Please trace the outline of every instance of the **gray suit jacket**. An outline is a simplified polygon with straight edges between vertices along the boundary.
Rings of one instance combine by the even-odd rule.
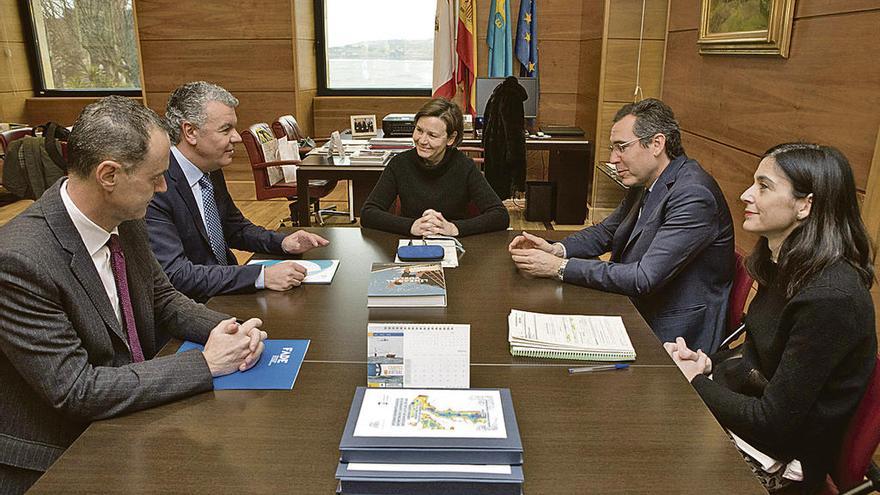
[[[728,301],[734,270],[734,241],[731,216],[726,202],[715,180],[694,161],[683,155],[673,160],[661,174],[647,198],[639,220],[639,210],[646,188],[632,188],[615,211],[601,223],[569,236],[562,242],[570,259],[564,274],[564,281],[630,296],[638,309],[661,341],[672,341],[679,336],[683,336],[691,348],[712,352],[719,346],[725,332]],[[611,262],[590,259],[605,253],[611,250]]]
[[[61,179],[27,210],[0,229],[0,388],[4,397],[0,403],[0,463],[33,470],[46,470],[92,421],[139,410],[212,389],[212,376],[200,351],[192,351],[132,364],[125,332],[117,320],[93,262],[63,204],[60,194]],[[144,224],[142,220],[123,223],[118,227],[126,261],[128,282],[140,342],[146,357],[155,355],[166,331],[177,337],[204,343],[211,329],[226,316],[199,305],[174,290],[151,253]]]

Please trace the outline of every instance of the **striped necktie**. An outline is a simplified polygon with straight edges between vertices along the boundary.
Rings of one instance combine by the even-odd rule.
[[[213,254],[220,265],[227,265],[226,248],[222,225],[214,196],[213,185],[208,174],[204,174],[198,181],[201,189],[206,226],[210,244]]]

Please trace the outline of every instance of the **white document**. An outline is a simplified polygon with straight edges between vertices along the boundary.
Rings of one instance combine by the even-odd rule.
[[[438,239],[400,239],[399,242],[398,247],[409,245],[437,245],[443,247],[444,251],[444,257],[441,262],[442,268],[455,268],[459,266],[458,255],[455,242],[454,240]],[[395,263],[401,263],[401,260],[396,255],[395,259]]]
[[[420,437],[443,438],[507,438],[500,394],[499,390],[442,390],[420,389],[366,389],[354,432],[355,437]]]
[[[280,263],[296,263],[307,269],[307,274],[302,283],[305,284],[330,284],[337,270],[339,264],[339,260],[250,260],[247,265],[259,264],[268,267]]]
[[[509,341],[538,348],[542,347],[566,350],[575,350],[588,349],[592,351],[634,351],[621,317],[615,316],[554,315],[512,310],[509,316]]]
[[[465,389],[469,387],[470,355],[470,325],[463,324],[369,323],[368,328],[368,386],[375,387],[443,388],[458,388]]]
[[[350,462],[347,467],[348,471],[411,472],[441,472],[510,475],[512,471],[510,465],[481,465],[459,464],[388,464],[366,463],[358,463]]]

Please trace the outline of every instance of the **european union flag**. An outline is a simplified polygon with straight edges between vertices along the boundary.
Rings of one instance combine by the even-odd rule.
[[[520,64],[520,76],[527,77],[537,77],[538,73],[538,52],[537,37],[536,4],[536,0],[521,0],[519,16],[516,38],[515,49],[516,56]]]
[[[487,34],[488,56],[488,77],[504,77],[513,75],[512,51],[509,0],[491,0]]]

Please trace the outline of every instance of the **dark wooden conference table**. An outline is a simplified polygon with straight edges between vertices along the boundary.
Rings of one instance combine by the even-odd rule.
[[[242,318],[260,316],[271,338],[307,338],[312,340],[293,391],[219,391],[205,393],[156,408],[92,424],[32,489],[32,493],[334,493],[339,442],[355,388],[366,384],[366,323],[396,321],[466,323],[471,325],[471,387],[505,387],[511,390],[524,448],[525,494],[635,493],[765,493],[716,421],[663,351],[661,345],[627,298],[545,279],[528,279],[519,274],[508,258],[505,247],[515,232],[502,232],[462,238],[467,252],[456,269],[447,269],[448,304],[446,308],[366,308],[366,287],[371,262],[392,261],[399,237],[363,228],[310,229],[330,239],[330,246],[305,253],[305,259],[341,259],[333,284],[303,286],[283,294],[270,291],[213,298],[208,306]],[[566,367],[576,363],[510,356],[507,347],[507,315],[512,308],[539,312],[622,315],[638,357],[629,370],[569,376]],[[560,232],[541,232],[551,239],[562,238]],[[173,352],[178,345],[173,341],[163,352]]]

